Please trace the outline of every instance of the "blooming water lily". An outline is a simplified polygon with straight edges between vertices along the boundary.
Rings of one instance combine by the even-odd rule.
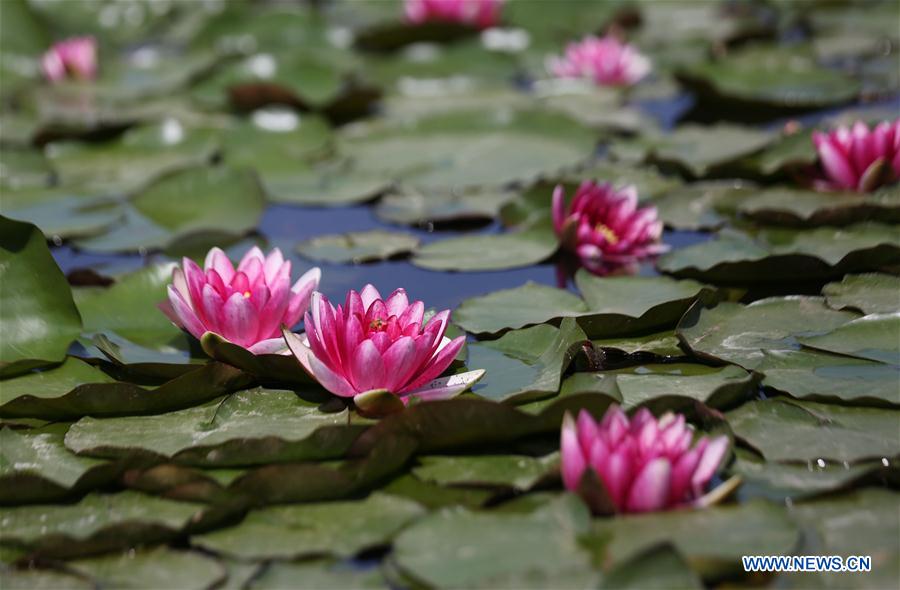
[[[448,22],[469,25],[481,29],[485,29],[496,25],[499,21],[500,13],[504,0],[405,0],[405,14],[408,21],[415,24],[419,24],[427,22]]]
[[[632,46],[622,41],[615,34],[608,34],[604,37],[588,36],[579,42],[569,43],[563,56],[549,59],[547,67],[554,76],[562,78],[579,78],[592,80],[595,84],[605,86],[628,86],[634,84],[646,76],[651,69],[650,61]]]
[[[41,59],[41,70],[48,81],[55,83],[70,78],[89,80],[96,78],[97,68],[97,42],[92,36],[70,38],[53,44],[44,54]]]
[[[818,154],[824,177],[815,181],[814,186],[820,190],[845,190],[863,192],[869,192],[883,185],[900,179],[900,118],[891,122],[883,121],[871,129],[859,120],[851,127],[842,126],[828,133],[814,132],[812,138]]]

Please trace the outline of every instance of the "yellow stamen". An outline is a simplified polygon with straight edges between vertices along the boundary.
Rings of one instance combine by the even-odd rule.
[[[619,242],[619,238],[614,231],[603,223],[599,223],[595,226],[595,230],[604,236],[608,243],[615,245]]]
[[[251,292],[247,291],[246,290],[243,294],[243,297],[246,298],[250,298],[251,296]]]

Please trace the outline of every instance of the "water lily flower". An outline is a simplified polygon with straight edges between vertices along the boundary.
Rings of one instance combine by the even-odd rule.
[[[563,247],[577,255],[585,269],[598,274],[605,274],[617,266],[632,264],[642,258],[664,252],[669,248],[660,242],[663,226],[654,207],[639,208],[636,188],[630,185],[616,190],[609,182],[600,184],[585,180],[578,188],[570,206],[566,209],[564,189],[560,184],[553,190],[552,209],[554,229]]]
[[[290,349],[308,372],[327,390],[340,397],[355,397],[372,392],[385,391],[407,403],[414,398],[422,400],[446,399],[463,391],[483,375],[483,371],[474,371],[441,379],[437,379],[450,365],[464,344],[464,335],[451,339],[444,336],[450,317],[450,310],[439,311],[426,321],[424,304],[420,301],[409,302],[405,289],[397,289],[385,300],[373,285],[368,284],[359,293],[353,290],[348,293],[344,305],[335,308],[322,293],[314,292],[305,318],[306,340],[302,342],[296,334],[284,333]]]
[[[158,306],[176,324],[200,340],[206,332],[213,332],[255,354],[269,353],[284,347],[280,326],[294,327],[307,310],[311,294],[318,286],[321,276],[320,268],[312,268],[291,285],[291,261],[285,259],[277,247],[266,256],[255,246],[244,255],[236,269],[221,248],[214,248],[207,254],[203,268],[185,257],[182,266],[174,268],[172,283],[168,287],[168,300]]]
[[[655,511],[695,504],[701,498],[728,449],[728,439],[724,436],[712,438],[702,437],[693,444],[693,431],[687,424],[683,415],[669,412],[657,419],[645,408],[641,408],[631,419],[617,406],[612,404],[598,424],[585,409],[578,414],[577,422],[568,412],[564,418],[561,434],[561,473],[566,489],[584,493],[583,478],[589,471],[605,493],[605,499],[617,513],[631,513]]]
[[[405,0],[405,14],[408,21],[414,24],[420,24],[433,21],[456,23],[468,25],[481,29],[486,29],[498,24],[500,17],[500,11],[505,0]]]
[[[580,78],[592,80],[595,84],[603,86],[631,86],[646,76],[651,69],[650,61],[632,46],[622,41],[615,34],[608,34],[604,37],[588,36],[579,42],[570,43],[562,57],[551,58],[547,65],[548,69],[554,76],[562,78]]]
[[[49,81],[54,83],[59,82],[69,77],[82,80],[90,80],[96,78],[97,68],[97,42],[92,36],[70,38],[53,44],[43,55],[41,61],[41,68],[44,75]]]
[[[892,122],[884,121],[871,129],[864,123],[858,120],[852,127],[841,126],[828,133],[814,132],[812,137],[825,177],[815,181],[814,186],[819,190],[845,190],[861,192],[869,192],[883,185],[897,180],[900,176],[900,118]]]

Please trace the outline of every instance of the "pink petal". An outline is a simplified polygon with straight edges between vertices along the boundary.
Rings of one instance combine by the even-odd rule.
[[[160,305],[160,309],[178,326],[185,329],[195,337],[199,339],[206,331],[198,317],[188,303],[184,300],[179,292],[170,284],[167,288],[169,306]]]
[[[451,398],[461,393],[469,388],[483,376],[485,372],[484,370],[476,370],[452,375],[434,380],[420,388],[403,394],[401,400],[406,404],[413,400],[422,401],[432,401]]]
[[[361,392],[356,391],[345,378],[336,373],[314,356],[311,355],[307,357],[313,375],[320,384],[326,389],[332,393],[341,397],[352,397]]]
[[[564,417],[561,432],[560,452],[561,456],[561,472],[564,485],[568,490],[577,491],[586,466],[586,461],[578,441],[576,425],[570,414],[566,413]]]
[[[626,506],[628,512],[646,512],[659,510],[665,506],[668,497],[671,474],[671,465],[667,458],[658,458],[645,465],[635,478],[628,495]]]
[[[222,308],[222,318],[221,323],[222,335],[228,339],[242,346],[246,346],[256,342],[259,324],[256,312],[251,303],[240,293],[236,292],[229,297]]]
[[[849,189],[855,187],[857,182],[856,175],[850,166],[845,157],[835,146],[833,142],[823,142],[819,148],[819,153],[824,169],[829,177],[842,188]]]
[[[216,271],[225,283],[230,284],[235,272],[233,265],[225,253],[219,247],[214,247],[207,254],[204,264],[204,268],[208,270],[211,269]]]
[[[465,336],[460,336],[452,340],[433,357],[431,359],[420,374],[408,385],[404,387],[404,391],[406,391],[420,387],[426,383],[442,374],[451,364],[465,342]]]
[[[384,388],[392,392],[399,391],[409,378],[416,366],[415,342],[411,337],[401,337],[395,341],[382,353],[382,357],[386,372],[386,376]]]
[[[385,388],[386,380],[386,373],[385,364],[378,349],[371,340],[363,340],[354,352],[351,361],[351,380],[355,388],[359,392]]]
[[[276,275],[285,263],[283,255],[280,249],[276,247],[269,254],[265,259],[263,271],[267,283],[271,284]],[[290,271],[286,274],[290,275]]]
[[[401,288],[394,291],[385,302],[387,316],[399,316],[408,308],[409,304],[407,295],[404,289]]]
[[[579,441],[586,453],[592,449],[593,442],[599,438],[599,429],[597,424],[589,412],[583,409],[579,413],[577,419],[577,428]]]
[[[360,294],[361,301],[364,309],[367,312],[374,301],[382,299],[380,294],[376,288],[371,284],[365,285]]]
[[[693,493],[697,496],[702,495],[704,489],[718,468],[728,449],[729,441],[727,437],[723,436],[719,436],[709,442],[700,459],[691,479],[691,485]]]
[[[558,237],[562,235],[562,230],[566,215],[565,214],[565,200],[564,189],[562,185],[557,185],[554,190],[552,196],[552,214],[554,229]]]

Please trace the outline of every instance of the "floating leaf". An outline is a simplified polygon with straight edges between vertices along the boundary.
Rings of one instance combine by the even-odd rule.
[[[401,188],[384,195],[379,201],[375,211],[378,217],[386,222],[413,225],[419,225],[431,222],[442,223],[446,222],[488,220],[493,219],[503,205],[515,197],[513,193],[492,189],[467,191],[460,194],[455,192],[420,191],[412,189]]]
[[[699,590],[704,587],[702,582],[681,554],[672,545],[661,545],[638,555],[629,561],[621,564],[614,568],[604,579],[601,588],[621,590],[675,587],[683,589]]]
[[[475,333],[496,333],[508,328],[521,328],[529,325],[543,323],[556,318],[576,316],[587,312],[587,306],[579,297],[565,290],[529,282],[520,287],[496,291],[492,293],[463,301],[453,314],[453,322],[468,331]]]
[[[900,312],[880,314],[872,314],[853,320],[835,328],[826,334],[805,336],[797,339],[801,344],[808,347],[889,364],[900,365]]]
[[[750,402],[725,415],[735,435],[759,451],[769,461],[842,461],[853,462],[869,459],[897,456],[900,451],[900,431],[896,428],[900,410],[851,407],[777,399]]]
[[[81,319],[73,301],[69,285],[47,248],[44,235],[33,225],[0,217],[0,321],[3,337],[0,341],[0,376],[7,377],[44,365],[62,362],[70,345],[81,330]]]
[[[519,586],[526,581],[539,585],[547,583],[562,585],[572,576],[580,574],[590,578],[591,570],[587,552],[578,545],[577,536],[584,533],[589,520],[586,508],[575,497],[567,496],[531,514],[498,514],[472,512],[462,509],[446,509],[419,520],[397,537],[394,543],[394,558],[401,569],[420,582],[436,588]]]
[[[760,223],[797,226],[839,225],[876,219],[881,222],[894,223],[900,221],[900,190],[882,190],[872,194],[815,192],[784,188],[775,188],[762,191],[742,201],[738,209],[740,214]]]
[[[413,469],[413,474],[421,480],[445,486],[481,486],[507,488],[522,491],[527,491],[545,477],[558,475],[559,457],[556,453],[538,458],[522,455],[433,456],[419,457],[420,466]]]
[[[90,193],[55,188],[49,189],[42,189],[33,190],[4,191],[3,201],[0,205],[0,212],[12,218],[32,223],[39,227],[43,233],[53,239],[86,237],[99,234],[110,229],[112,225],[121,220],[122,212],[116,201],[92,198]]]
[[[673,330],[643,336],[631,337],[624,336],[616,338],[602,339],[596,339],[591,342],[597,348],[618,350],[626,354],[644,353],[659,356],[681,356],[685,353],[680,347],[678,338]]]
[[[42,505],[8,508],[4,510],[4,533],[2,544],[21,547],[39,555],[69,558],[75,556],[127,547],[133,544],[159,542],[172,538],[187,527],[200,512],[202,505],[166,500],[127,491],[109,495],[92,494],[73,505]]]
[[[530,266],[543,261],[551,256],[558,248],[558,241],[548,221],[517,231],[512,231],[496,234],[466,235],[428,243],[418,248],[411,261],[413,265],[432,270],[475,271],[502,270]]]
[[[72,425],[66,438],[67,447],[80,454],[103,457],[121,457],[137,451],[163,456],[187,465],[228,466],[252,465],[270,462],[328,459],[342,456],[365,426],[349,425],[347,411],[328,413],[318,410],[319,404],[305,401],[292,391],[257,389],[243,391],[187,409],[149,417],[131,416],[102,419],[87,417]]]
[[[84,249],[103,252],[117,252],[170,247],[180,241],[207,234],[212,245],[228,240],[234,241],[255,227],[264,207],[263,195],[256,176],[250,171],[221,167],[189,169],[162,179],[135,195],[129,202],[124,223],[107,234],[78,241],[78,246]]]
[[[800,349],[796,337],[825,333],[856,318],[856,314],[845,311],[835,311],[824,305],[824,298],[795,296],[762,299],[745,306],[737,303],[723,302],[708,310],[696,305],[680,322],[677,332],[687,346],[696,354],[737,364],[747,369],[754,369],[764,361],[766,351],[791,351]]]
[[[63,384],[72,381],[77,365],[73,365],[58,380],[58,390],[29,388],[26,393],[12,397],[0,407],[0,417],[34,417],[52,420],[74,420],[86,415],[97,416],[113,416],[127,414],[149,414],[170,411],[206,401],[248,385],[249,377],[237,369],[221,363],[211,363],[179,376],[154,389],[148,389],[131,383],[117,382],[83,383],[61,394]]]
[[[199,552],[179,551],[163,547],[153,549],[146,549],[136,552],[132,550],[122,554],[88,558],[71,561],[67,565],[75,571],[88,576],[95,580],[98,586],[113,588],[174,588],[198,590],[214,587],[225,579],[226,572],[221,563]]]
[[[312,260],[333,263],[359,263],[376,261],[396,257],[413,251],[419,245],[419,239],[410,233],[376,230],[317,236],[298,244],[297,249],[300,254]]]
[[[209,550],[245,559],[291,559],[322,554],[348,558],[364,550],[388,543],[393,535],[426,511],[417,503],[394,496],[376,493],[363,500],[265,508],[251,511],[238,525],[191,538],[193,543]]]
[[[768,229],[760,231],[754,238],[735,231],[723,232],[714,240],[675,250],[662,256],[657,263],[658,270],[677,276],[720,282],[764,282],[816,280],[839,277],[848,272],[871,271],[900,262],[900,234],[891,226],[868,222],[841,228],[826,227],[810,230]]]
[[[846,275],[840,283],[829,283],[823,287],[822,292],[829,306],[836,309],[844,309],[849,308],[859,310],[866,314],[881,313],[892,313],[900,310],[900,278],[891,275],[873,273],[869,274]]]
[[[378,589],[386,588],[386,584],[378,570],[361,569],[344,562],[333,562],[322,560],[296,562],[271,562],[260,575],[253,578],[248,587],[253,590],[280,590],[294,586],[301,579],[306,586],[319,590]]]
[[[75,388],[87,384],[116,383],[114,379],[96,367],[72,357],[67,357],[61,365],[53,368],[36,372],[31,372],[12,378],[3,381],[3,386],[0,390],[0,408],[20,397],[35,395],[39,397],[53,398],[64,396]]]

